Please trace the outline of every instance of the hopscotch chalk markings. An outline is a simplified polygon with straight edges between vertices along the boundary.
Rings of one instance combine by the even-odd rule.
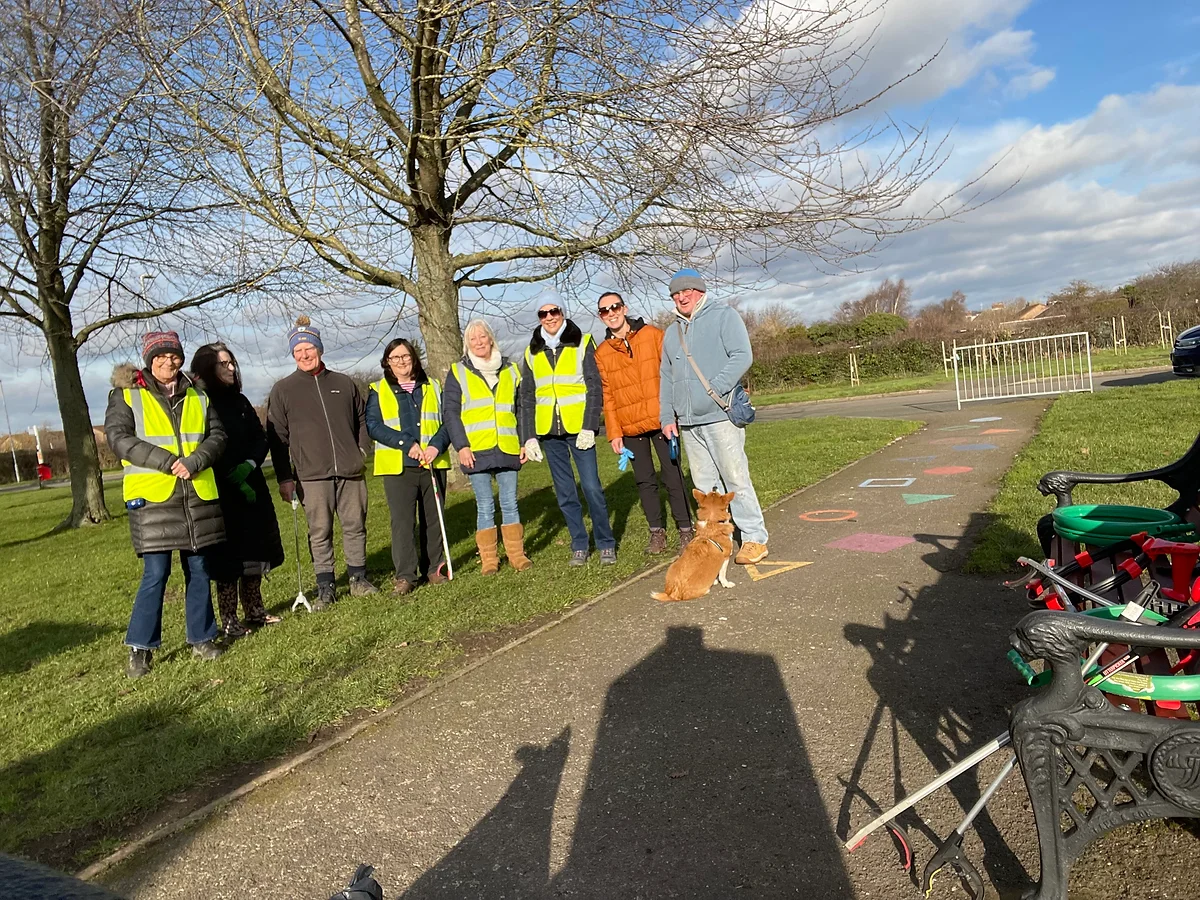
[[[924,474],[933,475],[954,475],[965,474],[973,471],[973,467],[965,466],[944,466],[931,468],[924,470]]]
[[[885,553],[916,542],[913,537],[867,533],[853,534],[825,544],[825,548],[864,552]]]
[[[745,565],[745,570],[755,582],[783,573],[811,565],[812,561],[802,562],[773,561],[757,564]],[[761,571],[764,567],[772,569],[769,571]]]
[[[992,428],[990,429],[986,429],[979,433],[982,435],[991,435],[1013,433],[1017,433],[1019,429],[1008,429]]]
[[[952,450],[959,451],[988,451],[998,449],[998,445],[987,443],[980,443],[978,444],[964,444],[953,446]]]
[[[989,417],[981,417],[969,420],[972,423],[984,423],[988,422],[1001,421],[1003,417],[995,416]]]
[[[951,498],[955,495],[917,494],[903,493],[902,498],[907,505],[916,505]]]
[[[901,488],[910,486],[917,480],[913,477],[895,477],[891,478],[869,478],[860,484],[858,488]]]
[[[829,509],[820,509],[799,514],[798,518],[804,521],[817,523],[828,522],[838,522],[851,520],[857,518],[857,512],[853,510]]]

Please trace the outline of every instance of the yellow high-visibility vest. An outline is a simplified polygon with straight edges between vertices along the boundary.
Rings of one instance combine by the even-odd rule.
[[[167,411],[153,392],[140,388],[124,389],[123,398],[133,413],[136,434],[143,441],[168,450],[181,459],[193,453],[204,438],[207,424],[208,397],[190,386],[186,392],[182,408],[179,433],[175,429]],[[150,502],[163,503],[171,497],[179,480],[175,475],[133,465],[123,459],[123,496],[126,501],[142,498]],[[209,501],[218,499],[216,479],[211,467],[192,474],[190,481],[200,499]]]
[[[555,365],[551,367],[547,354],[543,352],[535,354],[527,347],[525,354],[525,360],[534,378],[536,390],[535,427],[538,436],[547,435],[552,428],[554,407],[557,405],[564,429],[569,433],[577,433],[582,429],[586,402],[586,388],[583,370],[583,360],[586,349],[591,342],[591,336],[584,333],[579,348],[562,344]]]
[[[498,381],[494,394],[483,378],[460,361],[454,364],[451,371],[459,383],[462,394],[461,419],[472,451],[477,453],[498,447],[503,453],[517,456],[520,452],[515,405],[517,388],[521,380],[520,372],[512,362],[498,371]]]
[[[423,389],[420,417],[420,445],[424,450],[442,425],[440,384],[434,379],[430,379]],[[378,395],[381,414],[385,425],[397,431],[401,430],[399,403],[391,387],[384,378],[369,387]],[[376,442],[373,469],[373,475],[389,475],[400,474],[403,470],[405,451]],[[449,451],[444,451],[432,461],[432,468],[446,469],[450,467]]]

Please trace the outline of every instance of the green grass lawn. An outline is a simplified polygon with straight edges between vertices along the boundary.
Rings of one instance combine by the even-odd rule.
[[[1043,497],[1036,489],[1036,482],[1049,471],[1060,470],[1107,473],[1127,473],[1156,468],[1179,458],[1195,439],[1200,427],[1200,406],[1195,382],[1179,380],[1165,383],[1106,390],[1102,393],[1069,395],[1058,398],[1043,417],[1037,434],[1014,461],[989,509],[992,520],[982,534],[968,562],[968,572],[997,573],[1012,570],[1019,555],[1038,557],[1041,552],[1036,539],[1036,521],[1055,506],[1054,497]],[[1163,506],[1173,501],[1177,494],[1156,481],[1127,485],[1081,485],[1072,496],[1077,503],[1113,502],[1134,505]]]
[[[828,385],[810,385],[790,391],[753,394],[754,406],[768,406],[786,403],[833,399],[843,399],[869,395],[921,390],[955,390],[952,371],[949,378],[941,373],[916,376],[902,376],[862,381],[853,387],[846,381]],[[1132,347],[1127,354],[1119,354],[1110,349],[1092,350],[1093,373],[1109,372],[1169,365],[1169,349]]]
[[[448,585],[421,588],[405,603],[386,595],[342,600],[327,613],[286,615],[297,586],[293,559],[272,574],[264,590],[269,609],[285,614],[285,622],[237,642],[222,659],[207,664],[194,659],[184,641],[181,575],[173,573],[165,609],[163,646],[150,676],[132,683],[122,675],[127,650],[121,644],[141,566],[131,549],[123,516],[109,525],[53,536],[46,534],[69,508],[70,494],[62,489],[0,495],[0,781],[0,847],[68,868],[81,865],[107,851],[132,827],[180,799],[193,800],[230,771],[249,773],[256,763],[292,752],[316,731],[358,710],[384,708],[409,684],[444,673],[462,653],[462,639],[563,609],[613,586],[648,565],[643,552],[648,533],[631,472],[618,473],[613,453],[601,452],[601,472],[621,553],[617,566],[568,569],[569,544],[545,465],[528,465],[521,475],[521,510],[534,569],[483,579],[474,554],[474,501],[469,493],[452,493],[446,514],[457,578]],[[810,419],[757,424],[749,430],[747,444],[759,496],[765,506],[915,429],[917,423],[856,419]],[[369,570],[381,586],[389,583],[388,513],[379,481],[371,480],[368,531]],[[292,556],[291,509],[276,503],[285,543]],[[304,559],[305,588],[312,595],[311,565]],[[110,507],[118,506],[119,489],[110,488]]]

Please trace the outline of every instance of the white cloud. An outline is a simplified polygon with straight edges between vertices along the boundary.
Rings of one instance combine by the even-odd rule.
[[[1164,85],[1145,94],[1107,96],[1084,118],[1048,126],[1009,121],[956,135],[955,156],[943,175],[964,178],[990,160],[996,166],[984,181],[993,190],[1016,182],[1007,193],[962,218],[901,237],[873,257],[876,268],[860,277],[814,280],[807,261],[795,258],[783,262],[773,273],[780,284],[758,295],[762,299],[796,301],[810,321],[829,314],[842,300],[853,297],[884,277],[903,277],[912,285],[917,303],[936,301],[960,288],[974,308],[1017,296],[1042,297],[1077,277],[1112,286],[1163,263],[1200,257],[1195,240],[1200,224],[1200,86]],[[913,206],[954,188],[952,180],[927,185]]]

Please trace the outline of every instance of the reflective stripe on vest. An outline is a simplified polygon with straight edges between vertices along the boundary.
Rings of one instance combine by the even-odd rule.
[[[536,387],[535,429],[539,437],[548,434],[553,426],[553,415],[556,404],[565,431],[574,434],[582,430],[586,403],[586,388],[583,370],[583,360],[586,349],[591,342],[591,336],[585,333],[578,348],[562,344],[556,363],[552,368],[545,352],[533,353],[527,348],[524,357],[534,378]]]
[[[498,447],[504,453],[515,456],[520,453],[515,405],[517,387],[520,383],[520,371],[511,362],[498,373],[498,381],[494,394],[483,378],[460,361],[452,365],[452,372],[461,387],[462,400],[460,417],[472,451],[480,452]]]
[[[431,378],[424,388],[420,416],[420,445],[424,450],[442,425],[440,384]],[[380,410],[385,425],[397,431],[401,430],[399,403],[395,394],[384,378],[370,385],[371,390],[375,391],[379,399]],[[391,475],[402,473],[406,451],[390,447],[376,441],[373,468],[373,475]],[[432,467],[445,469],[450,467],[449,451],[445,451],[432,462]]]
[[[135,432],[139,439],[167,450],[181,459],[194,452],[205,437],[208,407],[208,397],[190,387],[186,391],[180,419],[180,429],[177,434],[168,412],[153,393],[142,388],[123,390],[123,397],[133,413]],[[175,475],[134,465],[123,459],[123,496],[126,501],[141,498],[151,502],[160,503],[170,499],[179,480]],[[192,474],[190,482],[201,500],[217,500],[218,494],[215,477],[211,467]]]

